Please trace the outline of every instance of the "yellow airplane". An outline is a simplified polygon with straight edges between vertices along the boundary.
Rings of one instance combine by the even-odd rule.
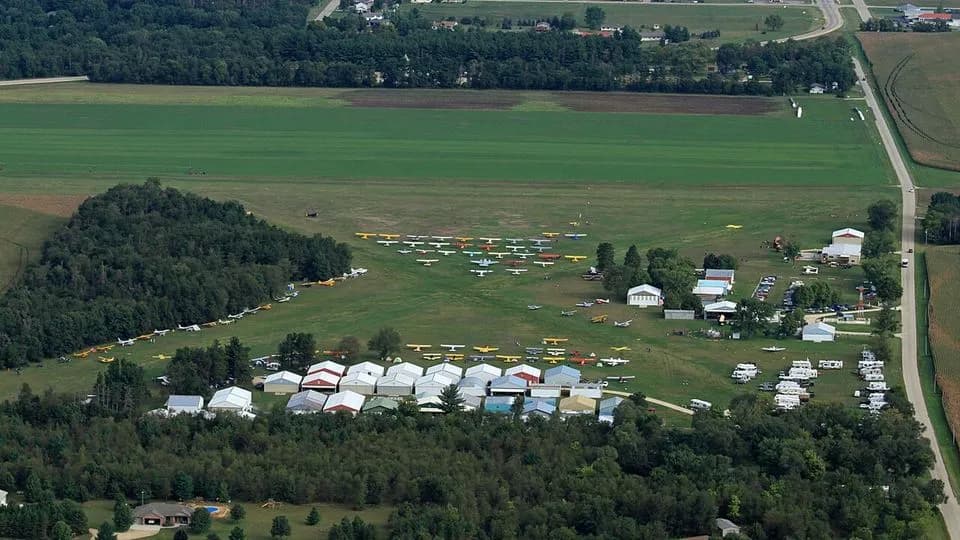
[[[580,226],[580,222],[578,221],[572,221],[568,224],[574,227],[578,227]]]
[[[354,234],[360,238],[364,240],[377,236],[377,234],[375,233],[368,233],[358,232]]]
[[[594,323],[604,323],[608,319],[608,315],[604,314],[600,314],[602,315],[598,315],[591,318],[591,322]]]
[[[167,355],[163,354],[160,354],[152,356],[152,358],[160,360],[167,360],[172,358],[174,357]]]
[[[430,361],[440,360],[441,356],[442,356],[441,353],[424,353],[423,355],[422,353],[422,358],[426,360],[432,360]]]
[[[456,361],[463,360],[464,356],[464,354],[454,353],[448,353],[444,355],[444,357],[452,361]]]
[[[567,338],[547,337],[542,339],[542,343],[550,345],[558,345],[566,342],[570,340]]]
[[[72,356],[83,359],[86,359],[90,353],[90,351],[80,351],[82,352],[77,352],[72,354]]]
[[[560,233],[556,232],[541,232],[542,236],[546,238],[556,238],[558,237]]]
[[[543,359],[544,360],[551,364],[556,364],[559,362],[564,360],[564,357],[560,356],[544,356]]]
[[[152,334],[146,334],[139,336],[136,337],[135,340],[139,340],[143,341],[148,340],[153,338],[154,334],[150,333]]]
[[[485,346],[474,346],[473,349],[478,352],[485,353],[493,352],[499,350],[499,347]]]
[[[406,346],[415,352],[422,352],[423,349],[427,349],[431,348],[431,345],[427,344],[406,344]]]
[[[619,346],[617,347],[610,347],[611,350],[618,352],[630,351],[632,349],[628,346]]]
[[[381,233],[377,236],[386,240],[394,240],[400,237],[400,235],[398,234],[393,234]]]
[[[497,355],[494,357],[506,363],[518,363],[522,356],[509,355]]]
[[[325,281],[319,281],[315,283],[318,285],[326,286],[328,287],[332,287],[336,285],[336,281],[333,279],[329,279]]]
[[[454,239],[461,243],[464,243],[472,241],[475,238],[471,237],[459,236]]]
[[[106,357],[100,356],[99,358],[98,356],[98,361],[102,363],[111,363],[115,361],[115,357]]]
[[[267,310],[271,310],[272,308],[272,304],[263,304],[257,307],[259,308],[256,309]]]
[[[95,347],[96,352],[106,352],[110,350],[115,346],[111,344],[112,345],[104,345]]]
[[[586,256],[574,255],[567,255],[564,257],[574,263],[587,259],[587,257]]]

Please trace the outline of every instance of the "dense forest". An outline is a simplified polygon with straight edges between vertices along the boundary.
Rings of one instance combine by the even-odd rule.
[[[392,24],[370,29],[358,15],[308,24],[304,21],[313,1],[221,0],[194,2],[167,0],[11,0],[0,3],[0,79],[82,74],[107,82],[177,84],[357,87],[381,84],[387,87],[452,87],[571,90],[621,90],[726,94],[780,94],[804,89],[812,83],[837,83],[842,92],[855,82],[848,43],[842,38],[768,44],[723,45],[718,52],[701,43],[669,44],[641,43],[639,33],[629,28],[612,38],[578,36],[568,32],[435,31],[417,11],[393,16]]]
[[[938,192],[932,196],[923,220],[923,226],[926,241],[944,244],[955,244],[960,243],[960,196],[947,192]]]
[[[336,502],[358,507],[386,504],[398,507],[390,521],[393,538],[506,539],[604,538],[658,539],[708,533],[717,516],[734,520],[750,538],[918,538],[923,535],[917,520],[930,516],[931,506],[943,499],[942,484],[925,476],[934,458],[907,401],[893,393],[891,410],[872,416],[839,404],[812,404],[788,414],[774,414],[767,395],[740,395],[731,405],[730,418],[714,412],[695,415],[692,429],[667,429],[638,395],[619,406],[612,426],[590,417],[522,420],[479,412],[425,415],[409,404],[385,415],[288,415],[279,407],[250,421],[225,414],[211,421],[198,417],[159,418],[151,415],[113,415],[107,408],[81,404],[75,397],[48,393],[37,396],[25,387],[16,401],[0,405],[0,489],[23,493],[27,503],[114,497],[118,492],[131,499],[231,498],[238,501]],[[25,537],[34,523],[5,517],[0,509],[0,536]]]
[[[298,235],[280,229],[246,213],[240,203],[222,203],[161,186],[156,181],[148,181],[142,185],[121,185],[85,201],[66,225],[44,244],[40,260],[26,269],[22,281],[0,298],[0,362],[9,368],[25,361],[63,354],[88,345],[112,341],[178,325],[201,323],[226,316],[271,298],[291,279],[326,279],[349,271],[351,256],[348,247],[328,237]]]

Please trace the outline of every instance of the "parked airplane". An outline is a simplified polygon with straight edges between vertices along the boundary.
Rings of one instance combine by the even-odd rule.
[[[621,328],[625,328],[630,326],[632,322],[632,320],[627,320],[625,321],[614,321],[614,326],[617,327]]]
[[[469,271],[475,274],[479,277],[481,278],[485,277],[485,275],[493,271],[489,270],[481,270],[474,269]]]
[[[236,321],[234,320],[236,319],[226,319],[228,320],[219,319],[216,324],[222,325],[226,325],[231,324]]]
[[[548,362],[551,364],[556,364],[559,362],[564,360],[564,357],[560,356],[545,356],[544,355],[543,360]]]
[[[432,240],[433,239],[441,241],[447,241],[452,239],[454,237],[450,236],[439,236],[436,235],[432,236]]]
[[[454,361],[458,361],[463,360],[464,356],[464,354],[455,354],[447,353],[443,355],[444,360]]]
[[[542,232],[541,234],[544,238],[549,239],[557,238],[558,237],[560,233],[554,232]]]
[[[425,349],[428,349],[432,347],[432,345],[426,344],[406,344],[406,346],[415,352],[422,352],[424,348]]]
[[[149,333],[151,334],[145,334],[137,336],[133,339],[143,341],[152,340],[154,337],[154,333]]]
[[[403,255],[409,254],[413,252],[410,250],[405,249],[401,249],[396,251],[398,252],[396,253]]]
[[[275,301],[279,303],[285,303],[290,301],[292,297],[284,296],[283,297],[275,298]]]
[[[554,263],[550,261],[534,261],[534,263],[532,264],[538,265],[545,268],[548,266],[552,266]]]
[[[407,234],[406,237],[413,240],[424,240],[428,238],[428,236],[422,235],[415,235]]]
[[[635,376],[609,376],[605,378],[608,380],[614,380],[618,382],[624,382],[630,380],[632,380],[636,378]]]
[[[548,347],[547,349],[546,347],[546,351],[549,355],[556,356],[563,356],[566,354],[566,350],[562,348],[552,348]]]
[[[503,257],[510,254],[509,252],[497,252],[489,251],[489,255],[496,257],[498,259],[503,259]]]
[[[547,238],[532,238],[528,240],[536,245],[534,246],[542,246],[543,244],[547,244],[553,241]]]
[[[497,245],[493,244],[483,244],[478,247],[483,251],[487,251],[488,252],[492,250],[493,249],[497,248]]]
[[[566,237],[574,240],[578,240],[587,236],[586,234],[582,233],[568,233],[564,235]]]
[[[241,311],[240,313],[234,314],[228,314],[228,318],[233,319],[238,319],[243,318],[244,315]]]
[[[449,352],[456,352],[456,351],[465,347],[465,345],[459,344],[441,344],[440,347],[445,348],[449,350]]]
[[[524,260],[525,260],[529,257],[533,256],[535,254],[528,252],[522,252],[520,253],[514,253],[514,255]]]
[[[102,363],[111,363],[115,361],[115,357],[106,357],[100,356],[99,358],[98,356],[98,361]]]
[[[513,244],[516,244],[524,241],[524,239],[520,238],[506,238],[506,242]]]
[[[784,347],[771,346],[769,347],[765,347],[760,350],[762,350],[766,352],[780,352],[786,350],[786,348]]]
[[[531,304],[527,306],[528,310],[538,310],[542,308],[544,306],[535,304]]]
[[[121,347],[125,347],[134,345],[135,340],[133,338],[124,340],[119,338],[118,338],[117,342]]]
[[[415,250],[419,255],[424,255],[428,253],[433,253],[436,251],[432,249],[417,249]]]
[[[408,246],[413,247],[419,246],[424,244],[424,242],[422,241],[416,241],[406,240],[408,241],[403,241],[402,243]]]
[[[507,269],[507,272],[515,276],[518,276],[525,272],[529,271],[528,270],[523,268],[509,268],[511,269]]]
[[[543,353],[543,348],[537,347],[528,347],[526,348],[525,349],[525,353],[528,354],[533,355],[537,355]]]
[[[573,227],[579,227],[581,223],[578,221],[572,221],[567,223]]]
[[[160,360],[167,360],[173,358],[172,356],[164,354],[160,354],[152,356],[152,358]]]
[[[532,362],[530,363],[536,362],[540,360],[540,356],[528,355],[530,356],[525,356],[524,359],[527,362]]]
[[[586,365],[588,363],[593,363],[597,361],[597,358],[583,357],[573,357],[568,360],[572,363],[582,366]]]
[[[572,261],[570,262],[576,263],[584,260],[588,257],[584,256],[578,255],[566,255],[565,257],[566,259]]]
[[[525,246],[519,245],[504,245],[505,249],[512,250],[510,251],[516,252],[516,251],[521,249],[525,249]]]
[[[603,299],[605,298],[596,298],[594,301],[598,304],[608,304],[610,303],[610,299],[609,298]]]
[[[170,329],[158,330],[154,329],[154,335],[160,336],[164,336],[170,332],[172,331]]]
[[[444,256],[449,256],[454,254],[457,252],[454,250],[438,250],[439,253]]]
[[[610,347],[610,349],[616,352],[630,351],[632,349],[628,346],[616,346],[614,347]]]
[[[206,323],[204,323],[200,326],[207,327],[213,327],[218,325],[219,323],[219,321],[218,320],[214,320]]]
[[[420,263],[425,266],[430,266],[434,263],[439,261],[439,259],[416,259],[416,262]]]
[[[518,363],[522,356],[517,355],[496,355],[495,358],[500,360],[506,363]]]
[[[498,264],[497,261],[485,258],[477,260],[470,260],[470,264],[475,264],[481,267],[487,267],[496,264]]]
[[[451,245],[450,244],[449,242],[429,242],[428,245],[438,248],[439,248]]]
[[[398,241],[394,240],[377,240],[377,243],[384,246],[388,246],[393,245],[398,243]]]
[[[534,246],[530,248],[540,253],[542,253],[547,250],[550,249],[550,246]]]
[[[454,238],[459,242],[464,243],[472,241],[475,238],[471,237],[459,236]]]
[[[332,279],[327,279],[329,280],[321,281],[316,281],[317,285],[331,287],[335,286],[336,282],[336,281]]]
[[[487,244],[491,244],[494,242],[501,241],[502,239],[503,238],[493,237],[478,237],[478,240],[482,241]]]
[[[460,253],[462,253],[468,256],[477,256],[482,254],[482,252],[480,251],[463,251]]]
[[[478,352],[484,353],[488,353],[498,351],[500,347],[484,346],[474,346],[473,349],[474,350]],[[493,358],[491,357],[486,357],[489,358]]]
[[[606,322],[608,318],[608,315],[604,314],[600,315],[598,315],[591,318],[591,323],[595,323],[602,324]]]
[[[112,349],[115,345],[111,344],[112,345],[105,345],[93,347],[96,352],[106,352]]]
[[[587,301],[582,301],[576,304],[577,307],[581,307],[588,308],[593,306],[595,302]]]
[[[575,315],[577,312],[577,310],[572,310],[568,311],[561,311],[561,315],[565,317],[569,317]]]
[[[490,355],[471,355],[470,354],[469,359],[474,362],[482,362],[492,360],[494,359],[494,356]]]
[[[436,361],[441,359],[442,355],[441,353],[423,353],[422,356],[423,360]]]
[[[569,338],[547,337],[542,338],[542,343],[550,345],[558,345],[565,342],[569,341]]]
[[[538,258],[542,260],[554,261],[561,258],[561,254],[551,253],[539,253]]]
[[[378,235],[379,237],[389,241],[390,240],[394,240],[400,237],[400,236],[401,235],[397,234],[382,233]]]
[[[364,240],[377,236],[377,234],[375,233],[368,233],[358,232],[354,234],[360,238]]]

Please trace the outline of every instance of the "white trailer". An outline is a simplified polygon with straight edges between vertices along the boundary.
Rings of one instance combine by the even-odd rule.
[[[818,369],[843,369],[843,362],[840,360],[820,360],[818,363]]]

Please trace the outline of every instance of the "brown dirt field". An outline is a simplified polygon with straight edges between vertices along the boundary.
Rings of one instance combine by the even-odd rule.
[[[512,92],[487,92],[467,90],[436,90],[376,89],[363,89],[344,92],[337,97],[348,102],[351,106],[365,107],[444,109],[471,109],[476,110],[507,109],[520,104],[523,100],[520,93]]]
[[[678,95],[665,94],[568,92],[551,94],[553,98],[561,105],[577,111],[594,112],[631,112],[654,113],[710,114],[758,115],[773,112],[779,108],[775,101],[767,98],[739,96]]]
[[[81,203],[88,197],[84,195],[50,195],[20,194],[0,193],[0,204],[22,208],[45,214],[61,217],[70,217]]]

